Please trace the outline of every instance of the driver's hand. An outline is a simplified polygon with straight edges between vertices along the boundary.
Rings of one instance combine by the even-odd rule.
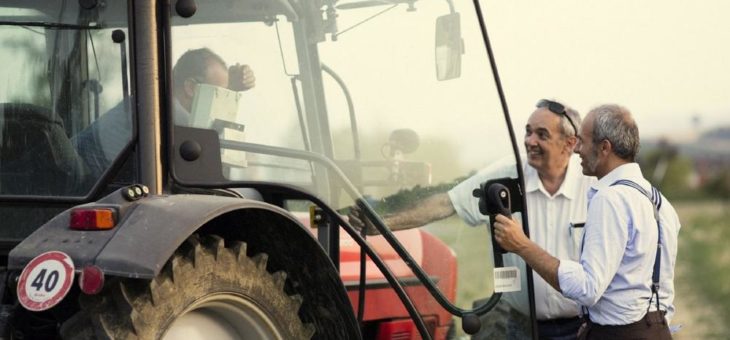
[[[245,91],[255,87],[255,76],[250,66],[246,65],[241,65],[237,63],[237,64],[229,67],[229,82],[228,89],[236,91]]]
[[[367,219],[364,213],[361,208],[355,205],[351,207],[348,216],[349,223],[356,229],[362,232],[364,229],[366,235],[379,235],[379,231],[375,227],[369,219]]]

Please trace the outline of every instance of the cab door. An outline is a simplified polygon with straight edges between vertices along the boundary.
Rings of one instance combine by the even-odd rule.
[[[534,313],[531,272],[519,257],[493,251],[489,216],[497,210],[480,208],[480,197],[475,197],[474,191],[492,184],[503,185],[510,194],[511,213],[521,221],[523,212],[521,150],[500,102],[479,21],[472,1],[387,3],[348,1],[336,5],[337,30],[318,45],[327,104],[329,126],[335,147],[333,156],[348,175],[361,195],[354,200],[343,196],[333,203],[344,211],[349,207],[366,204],[378,217],[383,227],[393,232],[392,237],[380,231],[366,238],[400,280],[434,338],[464,335],[474,324],[473,316],[479,314],[481,327],[474,338],[533,338]],[[377,283],[385,280],[374,264],[367,261],[365,299],[359,300],[360,261],[354,251],[340,258],[344,280],[353,283],[350,294],[354,307],[364,304],[365,335],[379,336],[385,319],[403,317],[405,313],[392,289],[379,289]],[[397,242],[405,248],[407,258],[393,248]],[[519,137],[525,122],[514,122]],[[413,263],[419,265],[425,275],[416,274]],[[507,332],[508,327],[519,328],[520,332]]]
[[[171,16],[171,61],[174,65],[189,51],[207,47],[227,65],[247,65],[255,74],[256,86],[240,91],[222,84],[205,84],[204,78],[192,74],[172,82],[191,85],[191,104],[186,107],[189,119],[183,122],[175,120],[176,112],[170,112],[176,125],[211,130],[221,150],[204,169],[189,171],[175,163],[174,180],[184,185],[264,188],[273,185],[296,189],[311,199],[274,199],[264,191],[260,198],[284,207],[307,224],[310,205],[325,205],[337,214],[331,217],[330,227],[341,231],[319,238],[339,268],[351,303],[362,324],[364,338],[393,337],[401,328],[410,334],[441,339],[473,332],[477,337],[504,338],[507,327],[520,327],[524,339],[533,337],[532,274],[522,261],[494,251],[489,223],[492,206],[473,193],[488,184],[502,185],[510,198],[503,202],[518,219],[523,212],[521,159],[508,116],[503,111],[473,1],[274,1],[265,7],[255,0],[197,2],[198,11],[191,17]],[[363,240],[352,229],[358,227],[355,218],[374,231]],[[363,262],[361,251],[366,247],[369,253]],[[403,295],[392,287],[401,286]]]

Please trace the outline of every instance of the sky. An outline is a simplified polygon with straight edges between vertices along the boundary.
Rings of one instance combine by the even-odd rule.
[[[570,0],[535,1],[517,0],[480,0],[496,57],[519,146],[527,118],[540,98],[554,98],[574,107],[584,114],[591,108],[603,103],[618,103],[630,109],[638,122],[643,138],[667,137],[685,141],[692,131],[730,124],[730,47],[730,21],[726,17],[730,10],[730,1],[639,1],[617,0],[608,1]],[[459,146],[459,156],[469,169],[481,166],[509,151],[506,133],[474,15],[471,0],[452,0],[462,17],[462,36],[466,43],[461,78],[440,82],[435,81],[434,60],[434,18],[449,12],[444,0],[418,0],[415,11],[408,11],[405,4],[369,20],[386,6],[338,11],[338,26],[342,33],[337,40],[327,39],[318,45],[320,58],[346,82],[358,112],[358,125],[363,135],[405,127],[413,128],[423,137],[437,136]],[[245,30],[227,26],[204,29],[194,26],[175,28],[174,39],[175,58],[188,48],[208,46],[229,61],[250,64],[256,73],[257,85],[246,105],[254,112],[277,113],[276,121],[269,115],[246,115],[249,142],[274,143],[290,135],[292,130],[267,128],[265,124],[297,125],[288,73],[298,73],[289,24],[282,20],[279,35],[273,26],[249,23]],[[350,129],[348,109],[341,90],[330,77],[324,76],[332,130]],[[381,142],[364,141],[379,149]],[[492,147],[484,149],[485,138]],[[258,138],[254,131],[266,132]],[[283,53],[277,43],[282,39]],[[286,98],[271,101],[265,98]],[[243,45],[232,41],[247,41]],[[359,0],[341,0],[346,3]]]
[[[525,121],[535,102],[542,97],[556,98],[576,108],[583,114],[593,107],[603,103],[617,103],[631,110],[644,137],[681,137],[697,126],[702,130],[724,125],[730,126],[730,21],[727,16],[730,11],[730,1],[624,0],[603,1],[567,0],[541,1],[512,0],[508,1],[481,1],[513,121]]]

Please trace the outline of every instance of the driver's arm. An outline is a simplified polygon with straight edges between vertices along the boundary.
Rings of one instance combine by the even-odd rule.
[[[435,194],[417,202],[409,208],[390,214],[384,215],[383,218],[385,225],[393,231],[420,227],[432,222],[446,218],[454,214],[455,210],[447,193]],[[372,223],[365,217],[360,208],[355,206],[348,216],[350,223],[357,229],[365,229],[367,235],[377,235],[379,233]]]

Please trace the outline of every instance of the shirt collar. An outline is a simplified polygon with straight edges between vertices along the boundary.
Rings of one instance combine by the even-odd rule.
[[[525,165],[525,173],[524,171],[526,192],[530,192],[535,191],[540,189],[540,181],[536,169],[527,163],[527,160],[524,160],[523,164]]]
[[[560,187],[554,196],[562,195],[571,200],[581,194],[577,192],[579,190],[578,177],[583,176],[579,158],[577,155],[573,154],[570,158],[568,164],[565,177]],[[531,166],[525,160],[525,182],[526,192],[530,192],[540,190],[546,195],[549,196],[543,185],[535,168]]]
[[[580,159],[577,154],[573,154],[570,159],[568,165],[565,178],[557,194],[561,193],[569,199],[573,199],[585,193],[579,192],[580,188],[580,179],[584,176],[582,172],[582,168],[580,164]]]
[[[623,179],[627,179],[635,182],[646,189],[649,184],[644,178],[638,163],[633,162],[618,166],[602,178],[592,185],[591,189],[598,191],[611,185],[618,180]]]

